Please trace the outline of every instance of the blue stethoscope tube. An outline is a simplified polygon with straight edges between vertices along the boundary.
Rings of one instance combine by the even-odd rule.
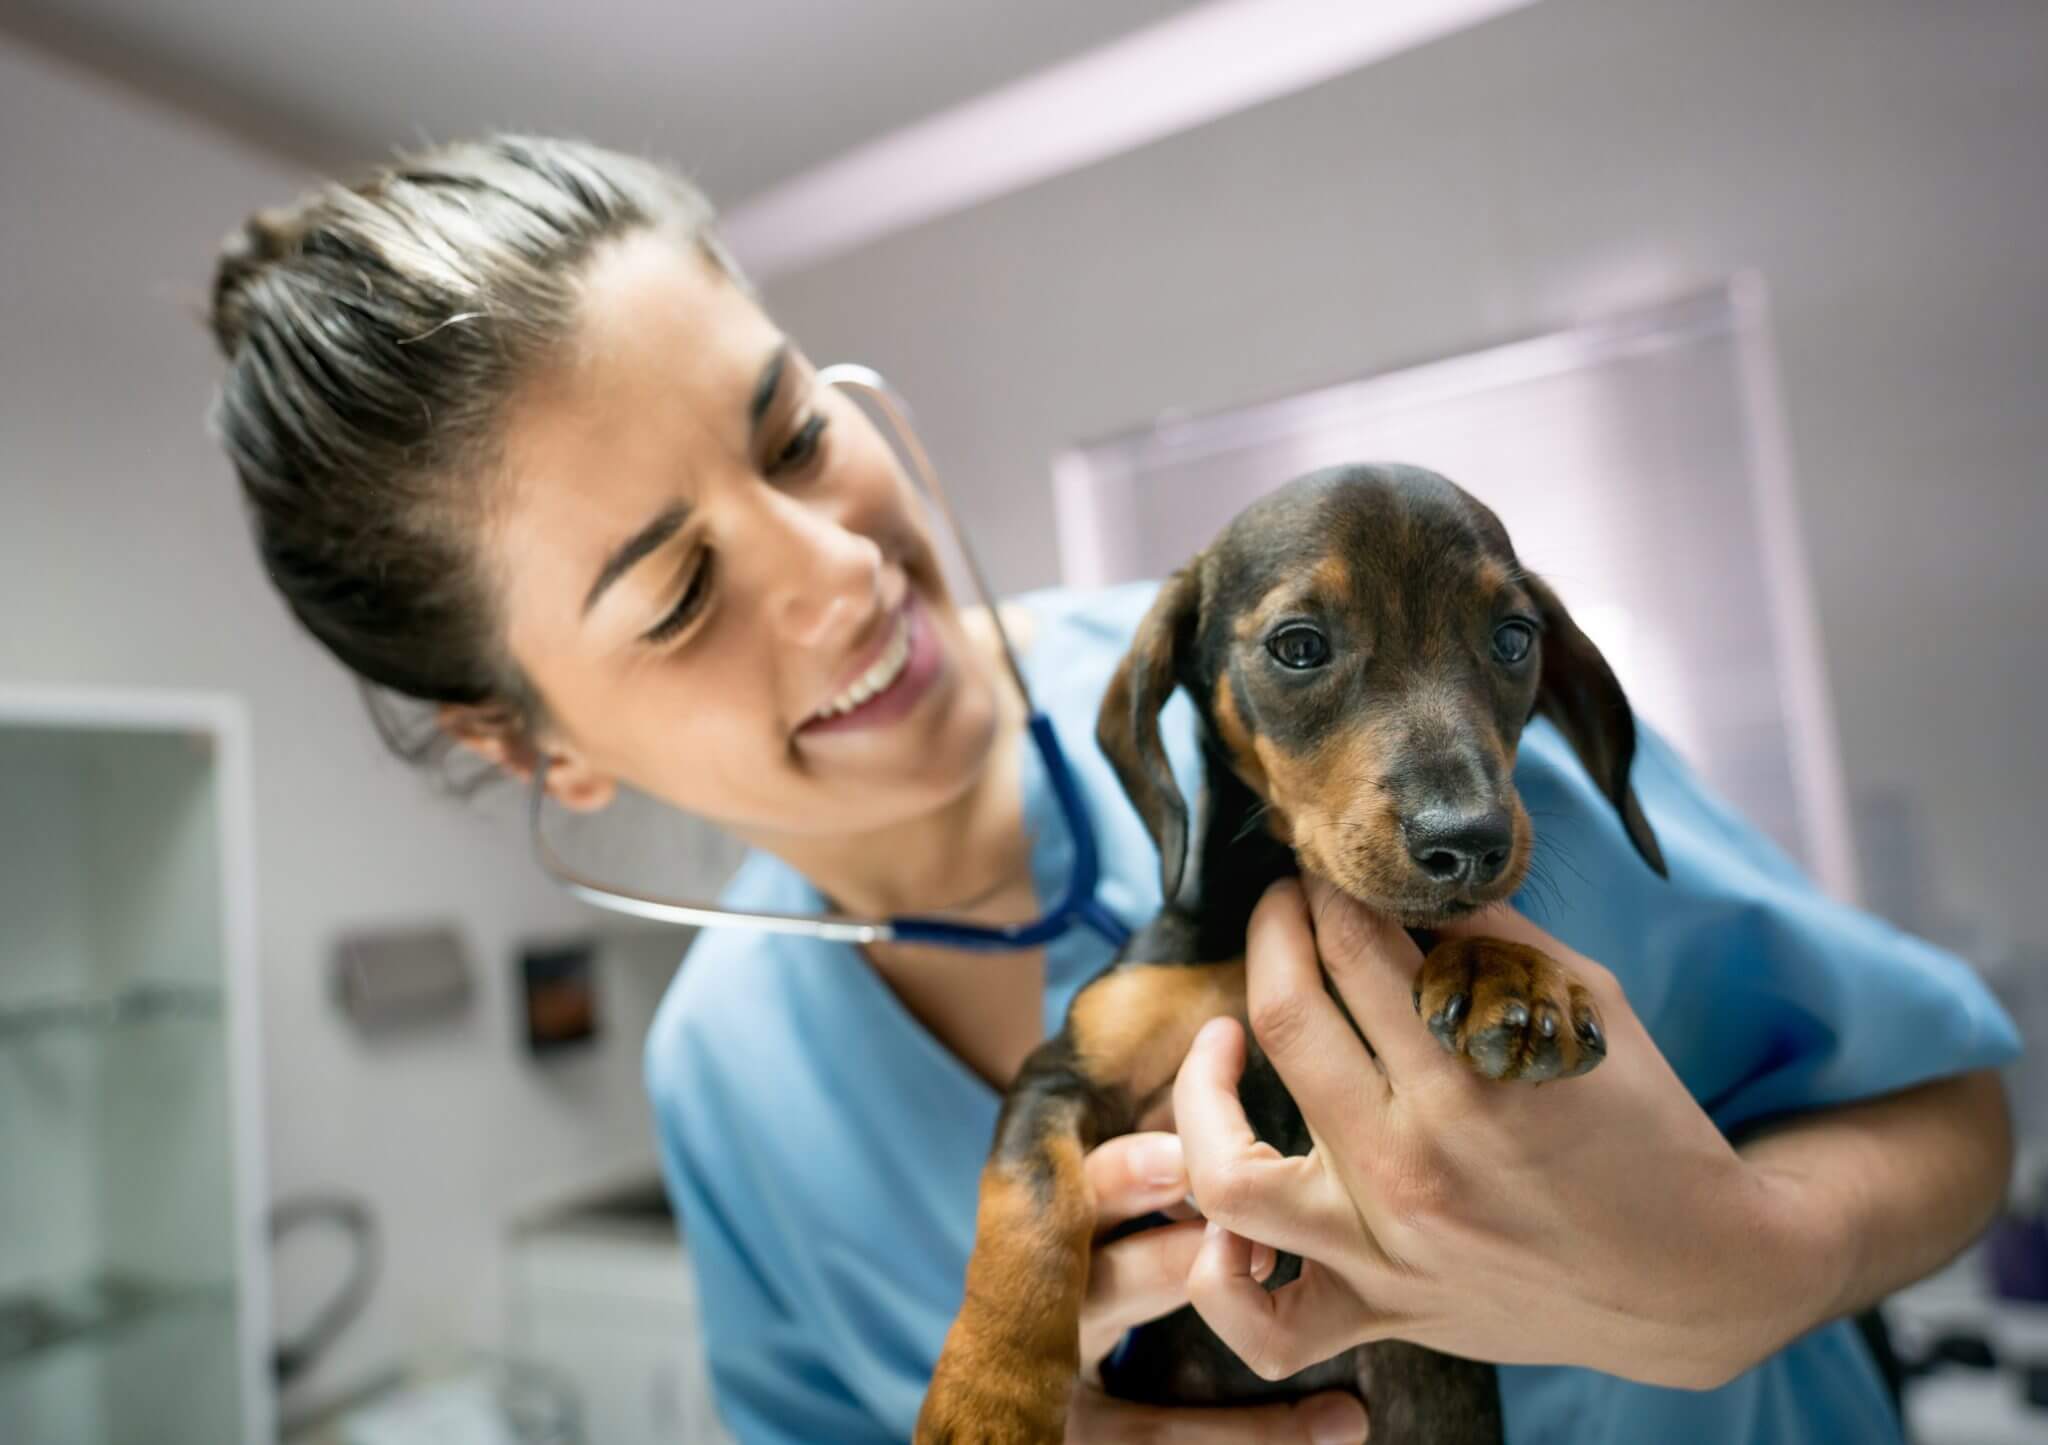
[[[650,920],[696,927],[740,927],[858,944],[891,941],[994,951],[1029,948],[1051,941],[1079,926],[1097,934],[1114,948],[1122,948],[1130,931],[1098,898],[1101,858],[1087,808],[1049,718],[1031,705],[1029,690],[982,574],[900,402],[880,376],[869,368],[847,364],[827,368],[819,373],[822,383],[864,391],[879,405],[900,454],[908,460],[926,495],[937,505],[995,628],[1006,663],[1029,711],[1027,726],[1072,842],[1072,864],[1063,894],[1039,917],[1022,923],[993,925],[923,915],[883,919],[837,914],[803,915],[729,909],[711,902],[668,899],[617,889],[575,871],[552,850],[543,829],[547,760],[536,767],[530,791],[529,830],[536,861],[555,881],[579,899],[609,911]]]

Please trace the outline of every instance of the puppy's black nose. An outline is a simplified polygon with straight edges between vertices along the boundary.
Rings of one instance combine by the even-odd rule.
[[[1513,840],[1511,818],[1506,810],[1497,808],[1487,811],[1461,811],[1448,808],[1427,808],[1403,821],[1403,831],[1411,857],[1427,876],[1440,883],[1462,882],[1483,886],[1498,877],[1506,866]]]

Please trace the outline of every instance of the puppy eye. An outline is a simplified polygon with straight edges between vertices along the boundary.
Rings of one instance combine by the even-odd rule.
[[[1271,636],[1266,645],[1271,656],[1282,665],[1292,670],[1310,670],[1324,665],[1329,660],[1329,646],[1321,632],[1314,627],[1299,624],[1285,627]]]
[[[1495,630],[1492,641],[1494,655],[1501,663],[1512,666],[1525,660],[1532,649],[1535,639],[1535,629],[1526,621],[1511,619],[1500,624]]]

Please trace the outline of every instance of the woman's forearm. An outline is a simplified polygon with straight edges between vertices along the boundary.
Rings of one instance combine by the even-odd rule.
[[[1896,1094],[1778,1121],[1742,1143],[1738,1149],[1777,1203],[1789,1248],[1814,1254],[1794,1276],[1816,1281],[1807,1298],[1791,1301],[1783,1336],[1765,1355],[1821,1323],[1863,1310],[1890,1293],[1945,1264],[1985,1228],[2003,1198],[2013,1161],[2010,1119],[2002,1082],[1995,1071],[1983,1070],[1918,1086]],[[1764,1355],[1732,1361],[1731,1375],[1758,1362]]]

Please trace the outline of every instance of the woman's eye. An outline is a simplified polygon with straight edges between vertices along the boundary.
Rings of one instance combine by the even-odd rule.
[[[1292,670],[1310,670],[1321,666],[1329,660],[1329,646],[1322,633],[1314,627],[1298,624],[1282,628],[1269,638],[1266,645],[1271,656],[1282,665]]]
[[[806,465],[816,452],[829,419],[821,412],[813,412],[773,461],[770,468],[771,476]]]
[[[700,610],[707,595],[712,569],[712,557],[707,553],[700,565],[696,568],[675,607],[643,636],[649,643],[660,643],[675,637]]]
[[[1535,630],[1527,621],[1512,619],[1500,624],[1494,631],[1492,642],[1494,655],[1501,663],[1512,666],[1526,660],[1535,642]]]

